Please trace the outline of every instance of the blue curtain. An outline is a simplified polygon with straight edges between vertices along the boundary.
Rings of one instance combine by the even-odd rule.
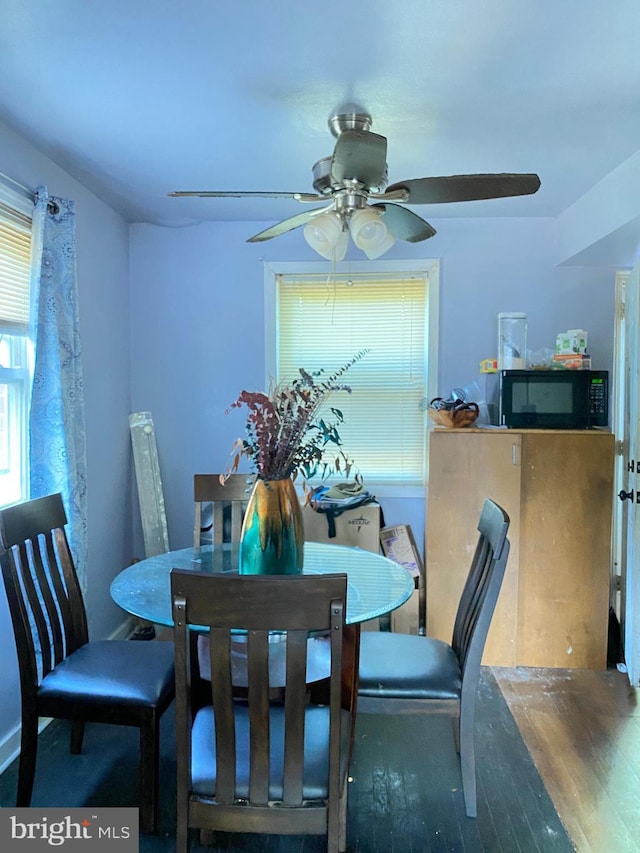
[[[68,518],[68,537],[81,584],[85,587],[87,547],[87,493],[84,400],[76,271],[75,202],[49,196],[46,189],[40,186],[36,193],[33,222],[34,226],[32,294],[33,339],[35,351],[34,373],[29,414],[30,498],[36,498],[61,491]]]

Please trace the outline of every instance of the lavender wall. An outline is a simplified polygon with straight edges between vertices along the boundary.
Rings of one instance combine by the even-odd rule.
[[[77,213],[77,267],[79,287],[81,336],[83,348],[88,462],[88,539],[89,555],[86,599],[91,635],[96,638],[109,636],[123,621],[123,612],[111,602],[109,591],[110,580],[131,558],[131,470],[128,428],[130,363],[129,321],[128,227],[123,219],[23,139],[0,123],[0,171],[29,186],[47,185],[50,193],[75,200]],[[5,595],[3,590],[0,594],[0,644],[5,653],[0,658],[0,766],[12,746],[11,734],[19,722],[19,695],[17,669]]]
[[[264,223],[210,223],[191,228],[171,229],[148,225],[131,226],[132,331],[132,406],[153,412],[163,481],[171,548],[189,545],[192,534],[192,473],[224,470],[233,440],[242,430],[241,420],[224,413],[241,388],[264,386],[264,289],[263,262],[318,260],[298,230],[263,245],[246,244],[246,237],[262,228]],[[439,392],[446,395],[453,386],[479,379],[478,360],[496,356],[497,312],[513,310],[528,312],[530,347],[554,346],[556,333],[570,327],[588,329],[594,368],[611,369],[613,341],[614,268],[555,267],[554,223],[549,219],[432,220],[439,234],[424,245],[396,244],[384,259],[441,258],[440,298]],[[410,523],[420,543],[424,532],[424,498],[381,497],[386,523]],[[347,261],[363,258],[352,249]]]

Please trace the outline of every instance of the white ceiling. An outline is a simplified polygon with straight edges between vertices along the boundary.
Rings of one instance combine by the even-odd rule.
[[[0,118],[131,220],[179,225],[206,220],[278,221],[303,210],[294,200],[169,199],[166,192],[183,189],[312,191],[311,166],[335,145],[326,121],[343,103],[357,103],[373,116],[372,130],[387,137],[389,180],[478,172],[538,172],[543,185],[534,197],[413,207],[424,218],[491,216],[556,216],[640,148],[640,2],[636,0],[330,0],[315,4],[286,0],[241,0],[227,4],[205,0],[0,0]]]

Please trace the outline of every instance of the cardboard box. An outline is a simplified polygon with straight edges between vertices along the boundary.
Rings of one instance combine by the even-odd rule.
[[[401,633],[419,635],[420,621],[419,616],[420,590],[416,589],[411,596],[402,606],[391,612],[391,631]]]
[[[568,369],[587,370],[591,369],[591,360],[588,355],[572,353],[574,354],[555,354],[552,359],[553,364]]]
[[[384,555],[390,559],[400,564],[416,578],[423,576],[422,561],[410,525],[397,525],[392,527],[385,527],[380,532],[380,542]]]
[[[561,354],[565,354],[576,353],[583,354],[587,352],[587,347],[588,333],[583,330],[572,329],[558,334],[556,340],[556,353]]]
[[[416,589],[409,599],[399,608],[390,613],[390,623],[391,631],[401,633],[420,634],[420,627],[424,629],[425,613],[420,616],[420,587],[425,581],[424,565],[410,526],[406,525],[399,525],[392,527],[386,527],[380,531],[380,540],[383,552],[387,557],[401,564],[414,578]]]
[[[309,504],[303,508],[303,518],[305,534],[305,541],[310,541],[358,547],[376,553],[380,553],[380,506],[376,501],[353,509],[346,510],[334,518],[336,537],[329,538],[329,525],[326,513],[317,512]],[[361,630],[379,630],[380,626],[379,618],[361,624]]]
[[[329,543],[357,547],[379,554],[380,546],[379,540],[380,532],[380,506],[376,501],[351,509],[347,510],[334,517],[336,537],[330,538],[327,514],[323,512],[317,512],[310,506],[305,506],[303,510],[303,518],[306,541]]]

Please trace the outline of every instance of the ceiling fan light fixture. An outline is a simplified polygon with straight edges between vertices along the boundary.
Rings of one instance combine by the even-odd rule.
[[[394,244],[395,239],[383,221],[380,213],[368,207],[357,210],[352,214],[349,226],[352,238],[356,246],[364,252],[370,260],[376,259],[386,252]]]
[[[319,215],[309,222],[304,228],[304,236],[306,241],[311,248],[323,257],[329,260],[341,261],[345,257],[348,243],[348,232],[343,230],[342,219],[335,211],[329,211]]]
[[[350,103],[342,106],[329,120],[329,129],[336,140],[332,154],[322,158],[313,165],[313,186],[316,193],[252,191],[177,191],[168,195],[220,198],[274,198],[291,199],[301,203],[331,202],[330,206],[318,208],[289,217],[248,238],[249,243],[263,242],[303,226],[306,241],[319,255],[331,261],[343,260],[346,255],[350,233],[355,245],[372,260],[381,256],[398,240],[416,243],[432,238],[437,233],[429,223],[403,205],[418,205],[476,201],[522,196],[536,193],[540,186],[540,177],[533,173],[458,174],[448,176],[413,178],[388,184],[387,138],[371,131],[372,118],[361,106]]]
[[[385,239],[374,248],[370,248],[364,247],[363,250],[369,260],[374,260],[380,257],[388,251],[395,243],[395,239],[387,229],[387,233]]]

